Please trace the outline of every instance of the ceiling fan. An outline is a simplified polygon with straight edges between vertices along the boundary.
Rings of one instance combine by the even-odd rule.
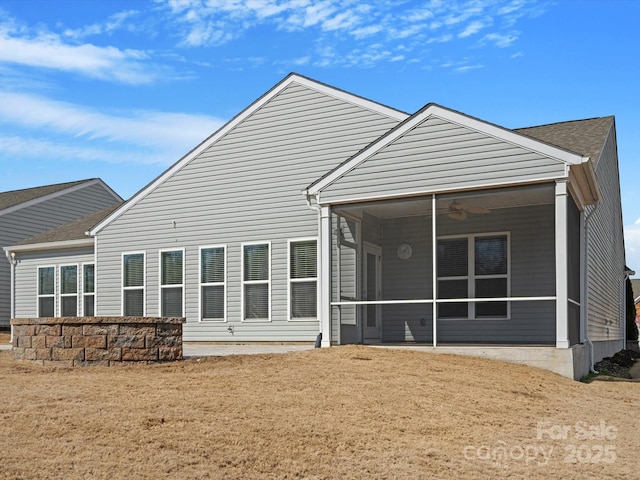
[[[445,212],[449,218],[460,221],[465,220],[468,216],[468,214],[486,214],[490,213],[490,210],[485,208],[468,205],[458,201],[459,200],[453,200],[449,205]]]

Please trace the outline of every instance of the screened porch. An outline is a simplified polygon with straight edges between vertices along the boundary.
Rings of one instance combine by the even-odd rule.
[[[382,201],[332,206],[330,212],[331,243],[330,248],[331,285],[330,289],[331,339],[333,343],[422,343],[432,345],[545,345],[568,346],[580,343],[581,287],[581,215],[563,183],[549,183],[540,185],[494,189],[468,193],[432,195]]]

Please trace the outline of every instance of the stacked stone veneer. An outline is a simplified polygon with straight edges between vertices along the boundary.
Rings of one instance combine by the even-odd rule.
[[[114,365],[132,362],[152,362],[181,360],[183,355],[182,342],[182,328],[185,318],[123,317],[61,317],[52,318],[12,319],[13,333],[12,353],[14,359],[31,361],[39,363],[69,366]]]

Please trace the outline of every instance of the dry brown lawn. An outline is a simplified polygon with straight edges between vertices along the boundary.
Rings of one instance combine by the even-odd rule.
[[[116,367],[58,368],[13,362],[8,351],[0,352],[0,421],[1,479],[230,478],[318,479],[333,478],[528,478],[639,478],[640,450],[640,383],[620,382],[578,383],[535,368],[465,357],[351,346],[288,354],[207,358],[167,364]]]

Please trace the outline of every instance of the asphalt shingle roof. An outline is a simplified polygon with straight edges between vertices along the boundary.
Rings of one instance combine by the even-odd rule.
[[[94,180],[95,179],[89,179],[77,181],[57,184],[37,187],[11,191],[5,192],[0,192],[0,211],[13,206],[32,200],[84,183]]]
[[[515,129],[513,131],[562,148],[589,157],[596,166],[607,136],[614,121],[614,116],[609,116],[589,119],[564,122],[532,127]]]
[[[88,237],[84,233],[99,223],[116,209],[122,205],[122,203],[118,203],[107,208],[76,220],[51,230],[42,233],[24,240],[15,245],[27,245],[83,239]]]

